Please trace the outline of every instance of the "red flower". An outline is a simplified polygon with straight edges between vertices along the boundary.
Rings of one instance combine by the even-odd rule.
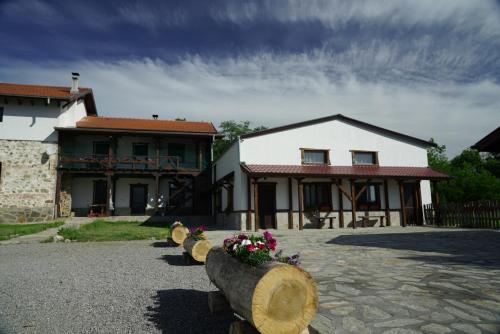
[[[255,246],[252,244],[250,244],[246,246],[247,251],[252,252],[255,250]]]
[[[268,247],[272,250],[274,251],[275,250],[277,245],[277,241],[273,238],[272,237],[269,241],[268,239]]]
[[[263,243],[259,243],[258,242],[257,247],[261,250],[265,248],[265,244]]]

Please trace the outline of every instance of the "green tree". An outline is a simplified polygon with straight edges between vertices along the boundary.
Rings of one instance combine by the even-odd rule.
[[[224,134],[224,138],[218,139],[214,142],[214,160],[217,160],[224,151],[242,135],[249,133],[263,130],[268,129],[264,126],[260,126],[253,128],[250,127],[250,121],[242,121],[238,122],[233,120],[223,121],[220,125],[221,133]]]

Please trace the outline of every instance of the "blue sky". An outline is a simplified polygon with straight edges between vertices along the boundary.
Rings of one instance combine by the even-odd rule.
[[[226,119],[249,120],[254,124],[271,126],[339,113],[426,139],[432,137],[447,145],[451,157],[500,125],[500,1],[476,0],[322,1],[318,0],[204,1],[88,1],[1,0],[0,5],[0,81],[26,83],[68,85],[71,71],[80,71],[82,85],[94,88],[99,114],[111,116],[148,117],[155,112],[162,118],[185,117],[189,119],[219,122]]]

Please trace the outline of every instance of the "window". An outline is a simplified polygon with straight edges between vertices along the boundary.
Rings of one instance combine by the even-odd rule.
[[[380,210],[381,206],[380,201],[380,188],[379,184],[375,184],[355,183],[355,190],[357,195],[366,185],[366,189],[363,192],[359,197],[356,203],[357,208],[360,210]]]
[[[171,143],[169,144],[168,145],[168,154],[169,156],[178,157],[181,163],[185,161],[185,144],[177,143]]]
[[[378,164],[378,159],[377,154],[376,152],[356,151],[352,151],[352,159],[353,165],[374,165]]]
[[[5,107],[0,107],[0,122],[3,122],[4,108]]]
[[[147,158],[148,156],[148,144],[146,143],[134,143],[133,146],[133,155],[134,157]]]
[[[331,187],[329,183],[308,183],[303,185],[304,207],[305,210],[313,210],[317,209],[321,211],[331,210]]]
[[[301,149],[302,157],[302,164],[329,164],[329,151],[327,150],[305,149]]]
[[[108,156],[109,152],[109,143],[107,142],[94,142],[94,155],[99,159],[105,158]]]

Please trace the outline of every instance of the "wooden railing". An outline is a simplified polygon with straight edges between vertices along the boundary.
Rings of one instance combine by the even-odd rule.
[[[111,157],[107,155],[100,155],[92,154],[88,155],[74,154],[61,154],[59,160],[59,167],[65,169],[96,170],[198,170],[206,168],[206,163],[200,163],[196,161],[183,161],[177,156],[160,156],[157,158],[134,156],[125,156]]]
[[[500,201],[473,201],[475,202],[461,203],[450,203],[442,204],[437,208],[432,204],[424,205],[424,213],[426,224],[442,227],[486,228],[500,228]]]

